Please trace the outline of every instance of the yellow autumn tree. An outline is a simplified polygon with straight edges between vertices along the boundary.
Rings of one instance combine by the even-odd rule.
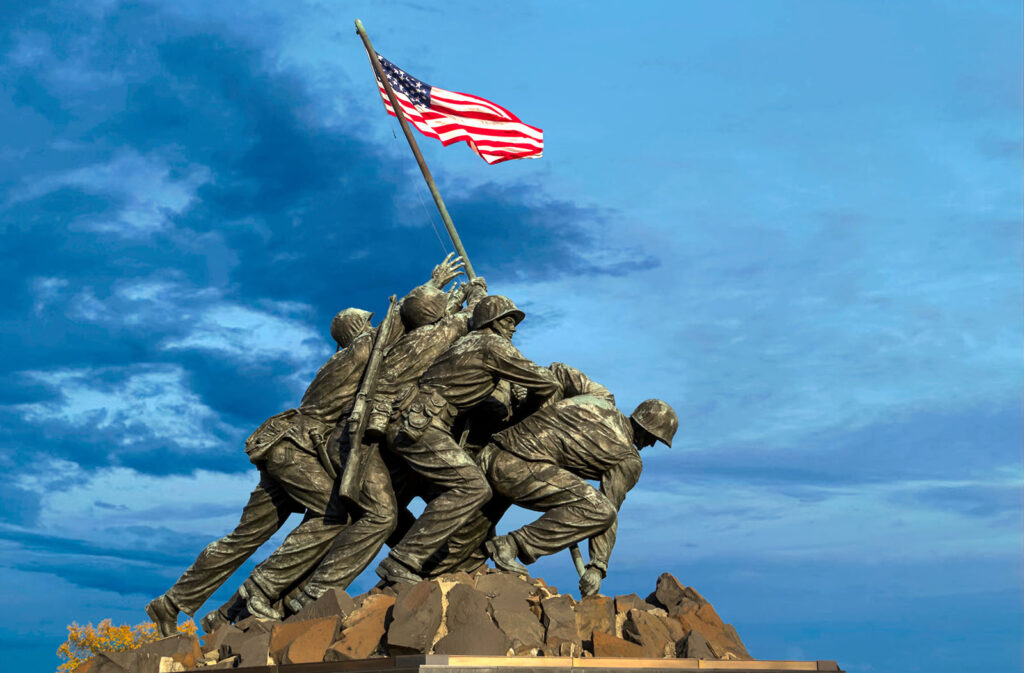
[[[58,647],[57,654],[64,662],[57,668],[57,673],[69,673],[73,671],[87,659],[102,652],[122,652],[136,649],[147,643],[157,640],[156,625],[150,621],[131,626],[124,624],[115,627],[110,619],[105,619],[94,626],[90,623],[82,627],[75,622],[67,627],[68,639]],[[178,626],[178,632],[196,635],[196,624],[190,619]]]

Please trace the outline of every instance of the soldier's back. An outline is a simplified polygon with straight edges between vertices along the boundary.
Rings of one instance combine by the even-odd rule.
[[[350,345],[334,354],[318,371],[316,376],[307,389],[298,408],[301,413],[328,424],[333,424],[350,411],[374,343],[374,333],[370,332],[357,337]]]
[[[640,460],[639,453],[633,445],[629,421],[609,400],[589,395],[581,395],[562,400],[533,414],[521,422],[496,434],[493,440],[498,446],[527,460],[553,463],[587,479],[598,479],[612,467],[626,460]]]

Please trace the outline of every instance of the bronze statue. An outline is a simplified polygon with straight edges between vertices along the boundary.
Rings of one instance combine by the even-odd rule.
[[[397,525],[399,509],[392,483],[392,474],[405,469],[401,461],[374,449],[366,453],[367,463],[363,466],[356,508],[348,508],[351,522],[323,517],[321,525],[293,544],[287,540],[256,568],[243,586],[249,597],[249,608],[254,614],[272,616],[267,607],[279,599],[286,598],[290,610],[297,611],[332,588],[346,588],[373,558]],[[436,357],[467,332],[473,308],[487,290],[484,278],[478,278],[445,294],[434,283],[415,288],[401,303],[401,313],[406,333],[385,351],[378,391],[372,406],[375,413],[384,413],[385,419],[397,417],[418,378],[433,362]],[[350,450],[347,433],[341,433],[338,464],[345,465],[344,455]],[[450,263],[452,272],[459,270],[458,258]],[[287,588],[297,583],[301,585],[286,596]],[[397,401],[400,405],[392,412],[391,405]],[[460,311],[463,300],[468,307]]]
[[[524,315],[507,297],[492,295],[481,300],[472,311],[472,332],[457,341],[424,372],[404,414],[391,448],[428,487],[437,491],[411,528],[375,570],[381,578],[390,582],[413,582],[419,580],[423,565],[491,496],[491,489],[480,469],[453,436],[453,424],[457,415],[472,408],[490,396],[501,379],[518,384],[546,398],[560,392],[560,385],[551,372],[526,359],[511,343],[510,338]]]
[[[605,575],[617,528],[617,512],[628,491],[635,485],[643,468],[639,450],[659,440],[670,446],[679,421],[670,406],[659,400],[643,401],[628,419],[615,408],[612,393],[578,370],[556,362],[549,367],[561,384],[567,397],[530,415],[522,421],[495,434],[476,459],[493,487],[494,499],[449,540],[448,547],[432,560],[431,575],[476,568],[490,555],[498,568],[523,573],[528,571],[516,558],[527,564],[589,538],[591,558],[579,583],[582,595],[596,594]],[[545,513],[541,518],[506,535],[494,536],[494,526],[512,504]],[[600,481],[600,490],[593,488],[586,480]]]
[[[347,588],[386,542],[393,548],[376,571],[385,583],[412,582],[445,572],[476,567],[490,557],[500,569],[526,573],[525,565],[589,538],[591,560],[581,572],[581,594],[595,594],[606,574],[617,525],[617,510],[643,470],[638,451],[659,439],[669,445],[679,423],[672,408],[658,400],[646,400],[628,418],[616,409],[611,392],[578,370],[556,362],[546,369],[525,358],[510,341],[524,315],[508,297],[486,296],[486,282],[477,277],[444,293],[444,287],[462,271],[462,261],[450,255],[432,271],[431,281],[412,290],[396,308],[393,297],[385,329],[371,327],[371,312],[349,308],[337,314],[330,327],[339,349],[320,369],[297,407],[271,417],[246,440],[246,451],[262,476],[234,532],[208,545],[173,587],[145,607],[163,636],[175,632],[178,611],[193,614],[232,573],[295,512],[306,515],[277,550],[255,568],[230,601],[201,620],[207,632],[238,617],[244,607],[258,618],[283,618],[285,609],[295,613],[333,588]],[[494,526],[512,504],[543,512],[541,518],[506,535],[495,536]],[[407,509],[416,495],[428,503],[418,520]],[[345,493],[344,478],[353,464],[358,468],[356,486]],[[361,436],[358,457],[350,444]],[[599,491],[586,482],[600,480]]]
[[[332,319],[331,332],[339,349],[320,369],[297,407],[268,418],[246,441],[245,449],[250,459],[260,470],[260,482],[252,493],[236,528],[226,536],[209,544],[173,586],[146,606],[146,611],[164,637],[176,632],[177,614],[182,611],[191,616],[242,563],[280,528],[292,513],[307,512],[307,518],[285,539],[290,546],[303,548],[314,564],[322,554],[307,539],[315,538],[327,521],[344,520],[346,516],[333,496],[335,479],[339,466],[326,452],[327,439],[350,407],[374,340],[374,332],[370,324],[371,313],[358,309],[346,309]],[[275,616],[275,611],[260,599],[259,585],[250,583],[239,590],[259,615]],[[431,284],[450,282],[459,272],[460,264],[449,257],[432,272]],[[265,569],[259,578],[268,583],[279,581],[279,574],[272,566]],[[219,621],[215,614],[205,623],[212,626]]]

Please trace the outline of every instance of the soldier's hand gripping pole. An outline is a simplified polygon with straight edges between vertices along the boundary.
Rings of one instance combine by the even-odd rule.
[[[346,504],[360,507],[359,497],[368,457],[372,451],[378,450],[376,445],[364,445],[363,438],[368,420],[368,405],[375,395],[385,349],[400,319],[396,298],[392,294],[386,315],[378,328],[365,371],[351,412],[348,419],[349,451],[339,487],[339,495]]]

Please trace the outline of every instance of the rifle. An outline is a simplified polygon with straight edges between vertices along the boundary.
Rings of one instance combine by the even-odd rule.
[[[372,349],[347,424],[347,429],[349,436],[349,451],[339,487],[339,495],[346,504],[360,507],[359,498],[367,461],[372,451],[378,450],[378,443],[364,444],[363,439],[368,420],[367,407],[375,394],[385,349],[395,328],[396,324],[400,319],[396,298],[393,294],[389,300],[389,308],[377,331]]]
[[[581,551],[577,543],[573,543],[569,547],[573,562],[579,576],[582,577],[586,571],[586,567],[583,560]]]

